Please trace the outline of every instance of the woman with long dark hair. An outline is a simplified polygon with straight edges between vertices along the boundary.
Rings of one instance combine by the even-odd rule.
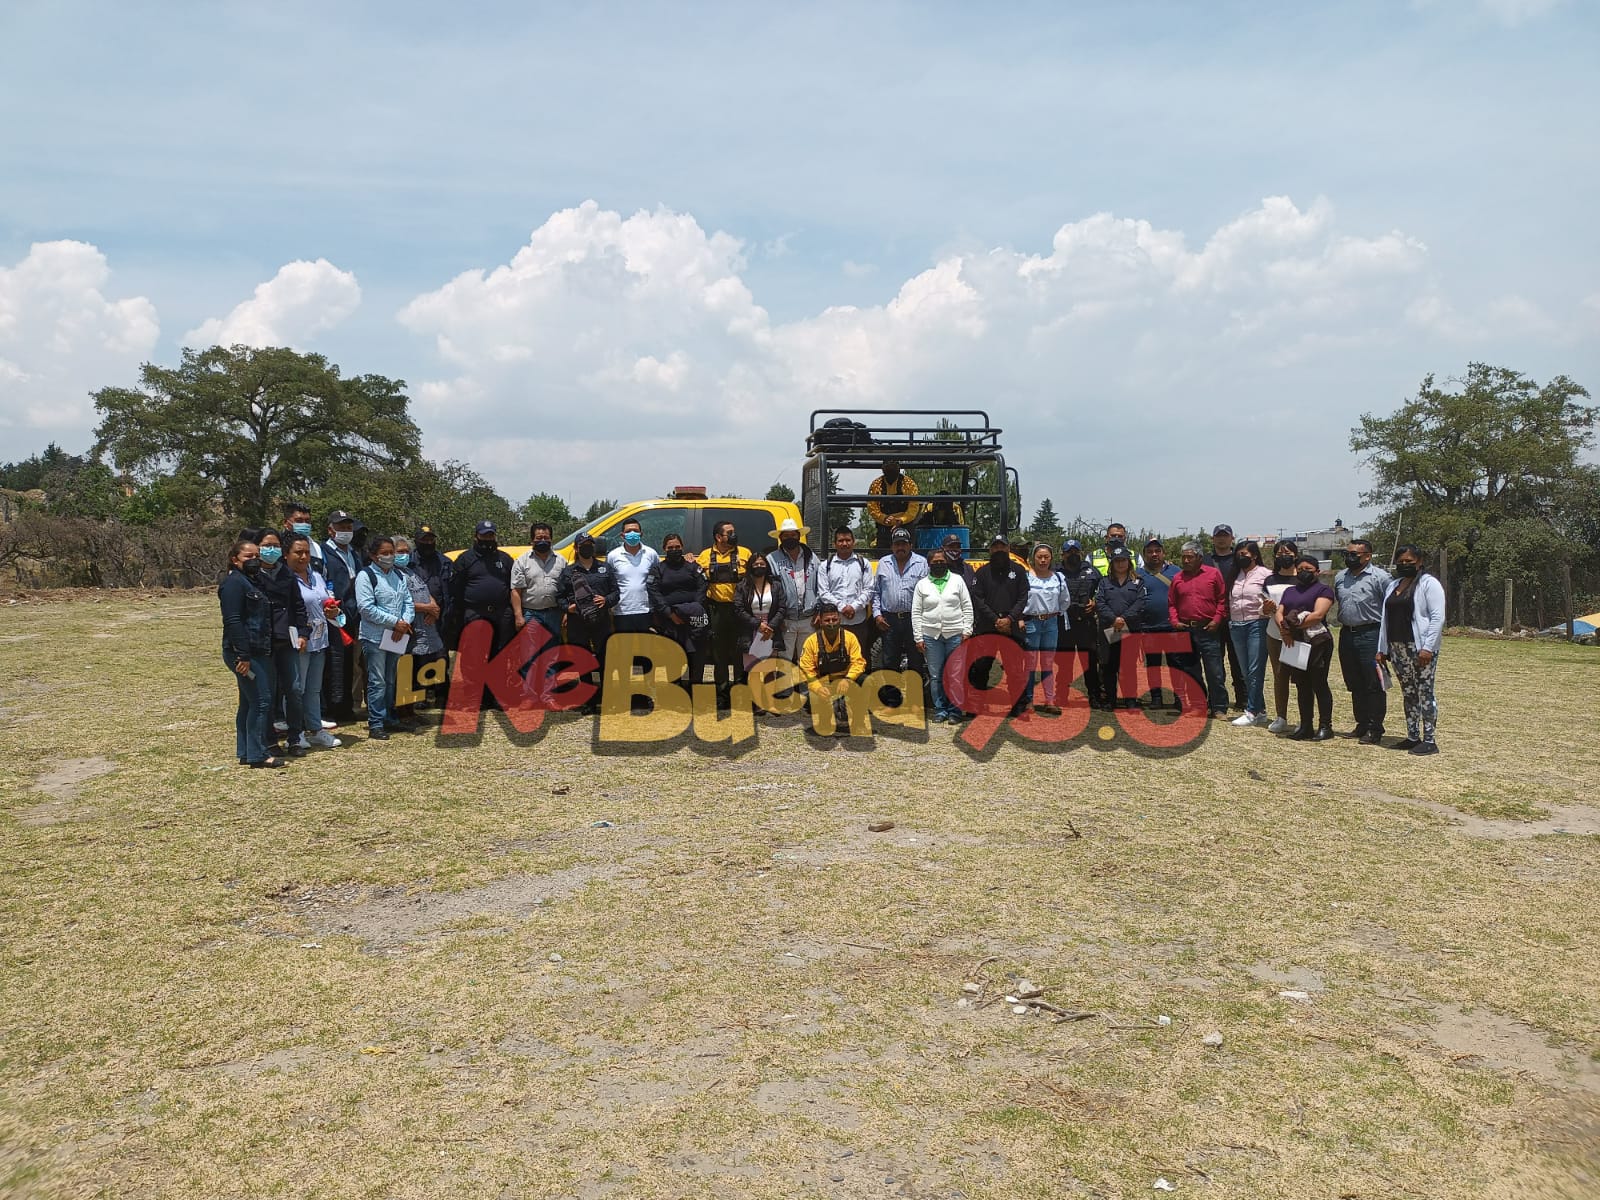
[[[1320,563],[1313,555],[1301,554],[1296,562],[1296,583],[1286,590],[1278,610],[1278,625],[1284,641],[1284,656],[1303,642],[1310,647],[1304,665],[1289,668],[1296,687],[1301,724],[1288,736],[1296,740],[1326,741],[1334,737],[1331,723],[1332,695],[1328,680],[1334,644],[1326,619],[1336,599],[1333,590],[1319,579]],[[1319,718],[1316,727],[1312,724],[1314,713]]]

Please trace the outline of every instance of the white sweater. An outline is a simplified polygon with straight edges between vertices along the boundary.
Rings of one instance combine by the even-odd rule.
[[[959,574],[950,573],[942,593],[928,577],[918,580],[913,596],[911,616],[914,637],[919,643],[928,639],[971,635],[974,619],[972,600],[964,580]]]

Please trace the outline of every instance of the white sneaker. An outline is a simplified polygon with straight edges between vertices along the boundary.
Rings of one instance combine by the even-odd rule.
[[[339,748],[342,744],[338,739],[324,729],[309,737],[309,745],[324,748]]]
[[[1275,718],[1267,727],[1269,733],[1281,733],[1289,728],[1288,722],[1283,718]]]
[[[1253,726],[1256,722],[1256,716],[1247,709],[1241,716],[1232,720],[1231,724],[1236,727],[1248,727]]]
[[[301,736],[291,745],[295,748],[303,750],[309,750],[310,746],[306,734],[302,732]]]
[[[321,727],[324,731],[338,728],[337,722],[331,721],[325,719],[321,721]]]
[[[282,734],[288,732],[288,724],[284,721],[273,721],[273,729],[278,733]]]

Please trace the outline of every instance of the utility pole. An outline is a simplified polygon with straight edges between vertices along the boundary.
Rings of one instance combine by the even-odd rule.
[[[1504,595],[1504,615],[1502,633],[1509,636],[1512,632],[1513,614],[1513,581],[1509,578],[1505,579]]]
[[[1564,606],[1566,629],[1566,638],[1570,643],[1574,638],[1574,618],[1572,584],[1570,562],[1564,562],[1563,567]]]

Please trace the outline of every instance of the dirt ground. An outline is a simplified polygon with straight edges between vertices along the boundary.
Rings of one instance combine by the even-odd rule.
[[[1441,754],[1425,760],[1344,740],[1308,746],[1222,725],[1186,754],[1141,755],[1103,714],[1071,745],[968,755],[947,726],[868,739],[808,741],[792,719],[761,722],[749,753],[595,753],[593,721],[562,715],[524,739],[487,717],[479,739],[356,737],[280,772],[244,771],[233,763],[234,686],[220,662],[214,597],[103,594],[0,608],[0,1197],[621,1197],[1138,1197],[1170,1191],[1216,1197],[1592,1197],[1600,1195],[1600,799],[1595,743],[1600,651],[1563,645],[1448,639],[1440,656]],[[1339,683],[1336,728],[1351,723]]]

